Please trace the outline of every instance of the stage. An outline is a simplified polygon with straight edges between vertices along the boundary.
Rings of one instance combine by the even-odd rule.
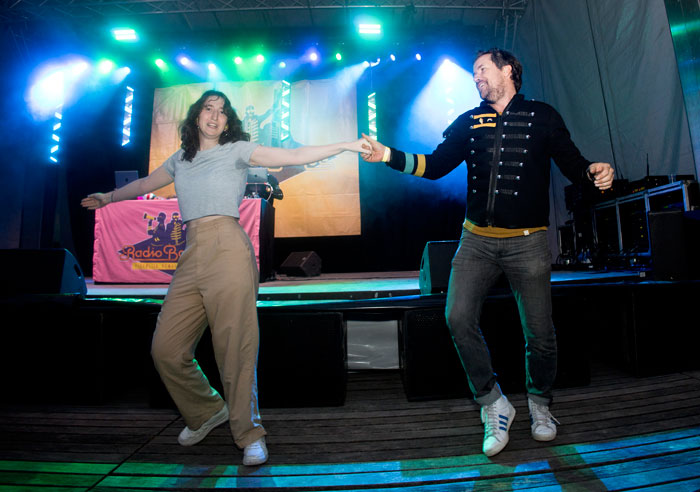
[[[445,294],[420,295],[419,272],[328,274],[308,278],[280,277],[261,284],[259,306],[261,337],[259,380],[262,418],[268,432],[269,463],[253,468],[238,466],[242,457],[225,426],[214,430],[202,443],[185,449],[175,439],[184,424],[164,392],[150,361],[150,337],[167,285],[88,284],[87,296],[12,296],[2,299],[8,319],[22,319],[14,330],[7,330],[8,363],[13,370],[3,383],[6,397],[0,407],[3,441],[0,447],[0,488],[7,490],[182,490],[228,488],[255,490],[554,490],[697,490],[700,485],[700,372],[696,353],[698,335],[692,320],[700,288],[698,281],[660,282],[639,271],[555,271],[552,276],[555,325],[558,331],[560,369],[553,412],[561,423],[556,441],[538,444],[530,438],[526,397],[522,388],[522,343],[512,297],[501,283],[486,302],[482,323],[501,383],[517,410],[508,447],[493,459],[480,453],[483,429],[442,319]],[[358,327],[393,332],[398,367],[364,370],[350,368],[352,331]],[[218,383],[209,340],[205,335],[196,356],[215,387]]]
[[[309,277],[299,277],[276,275],[274,279],[260,283],[259,294],[259,305],[265,306],[270,301],[308,301],[373,299],[420,295],[419,271],[404,271],[402,272],[375,272],[323,274]],[[603,283],[642,280],[647,278],[647,272],[597,269],[555,270],[552,274],[552,285]],[[89,277],[86,281],[88,298],[120,298],[161,299],[165,297],[168,284],[130,284],[96,283]]]

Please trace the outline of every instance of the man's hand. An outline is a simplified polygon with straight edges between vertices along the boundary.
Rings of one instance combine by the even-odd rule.
[[[614,170],[609,163],[595,162],[588,167],[587,172],[590,178],[598,189],[602,190],[606,190],[612,187],[614,176]]]
[[[365,140],[371,145],[371,149],[367,149],[367,151],[361,154],[363,159],[368,162],[382,162],[385,154],[390,150],[385,146],[369,136],[363,133],[362,135]]]

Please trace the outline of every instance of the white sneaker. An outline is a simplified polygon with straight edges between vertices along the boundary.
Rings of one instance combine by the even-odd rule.
[[[244,450],[243,465],[250,466],[259,465],[264,463],[269,459],[264,436],[245,447]]]
[[[211,430],[228,421],[229,417],[229,413],[226,403],[223,408],[215,414],[198,429],[193,431],[189,427],[185,427],[178,437],[178,442],[183,446],[191,446],[198,443],[206,437]]]
[[[494,456],[504,449],[509,440],[508,432],[516,413],[515,409],[510,403],[505,396],[502,396],[492,404],[481,406],[481,418],[485,431],[483,443],[483,451],[486,456]]]
[[[528,403],[530,416],[532,437],[538,441],[550,441],[556,438],[557,433],[557,429],[556,425],[560,423],[551,414],[548,406],[535,403],[534,401],[528,398]]]

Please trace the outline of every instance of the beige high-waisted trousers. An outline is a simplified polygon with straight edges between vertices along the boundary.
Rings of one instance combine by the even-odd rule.
[[[179,261],[159,316],[152,344],[152,355],[159,374],[189,428],[195,431],[227,403],[230,413],[230,426],[236,445],[242,448],[265,435],[258,408],[256,371],[259,340],[256,302],[258,290],[258,273],[251,241],[234,217],[218,217],[207,221],[187,225],[187,246]],[[214,352],[224,391],[225,402],[209,382],[194,358],[195,349],[208,324],[211,330]]]

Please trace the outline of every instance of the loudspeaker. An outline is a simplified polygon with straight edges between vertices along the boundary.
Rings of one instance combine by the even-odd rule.
[[[307,251],[305,252],[293,252],[287,257],[280,267],[280,273],[291,276],[316,276],[320,274],[321,270],[321,259],[314,251]]]
[[[697,263],[698,223],[698,216],[696,212],[685,213],[681,210],[668,210],[670,211],[652,212],[648,213],[653,277],[657,280],[686,280],[695,276]]]
[[[344,404],[346,393],[347,365],[346,332],[342,312],[267,312],[263,310],[259,314],[260,340],[258,363],[258,376],[259,402],[261,407],[288,407],[340,406]]]
[[[419,287],[422,295],[437,293],[443,293],[447,291],[451,267],[451,261],[455,254],[459,245],[459,241],[456,240],[452,241],[435,241],[427,242],[424,249],[421,261],[419,277]]]
[[[401,375],[405,393],[408,401],[415,401],[467,397],[471,395],[465,373],[445,320],[444,308],[410,310],[405,313],[399,331],[399,351]]]
[[[6,280],[0,284],[0,295],[27,294],[75,294],[83,296],[87,293],[87,289],[83,272],[73,255],[65,249],[7,249],[0,251],[0,260]]]

